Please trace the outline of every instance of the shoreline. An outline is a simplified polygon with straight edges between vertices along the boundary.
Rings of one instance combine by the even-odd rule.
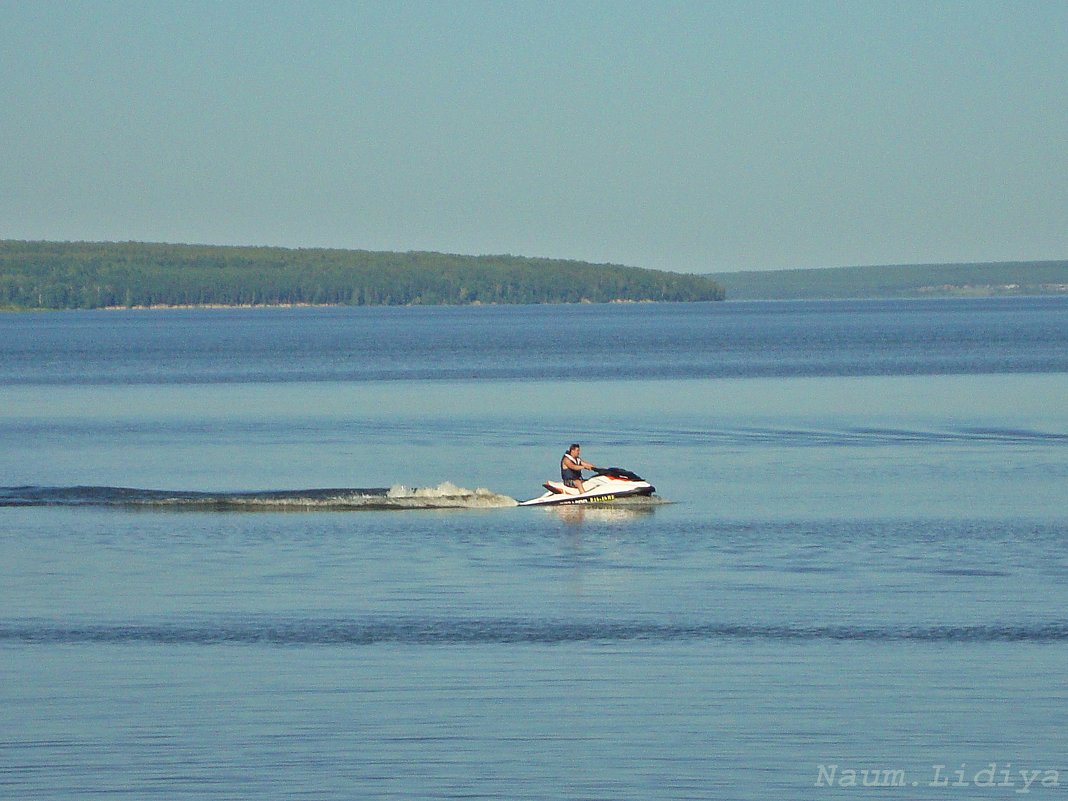
[[[530,306],[625,305],[642,305],[672,303],[717,303],[737,304],[760,303],[843,302],[974,300],[1046,299],[1068,297],[1067,291],[1028,293],[927,293],[920,295],[792,298],[727,298],[717,301],[670,301],[619,299],[604,301],[584,300],[573,302],[520,304],[475,302],[459,304],[365,304],[361,305],[329,303],[217,304],[163,304],[120,306],[78,307],[24,307],[0,306],[0,314],[88,311],[122,312],[127,311],[206,310],[274,309],[373,308],[452,308]]]
[[[341,308],[434,308],[493,307],[543,305],[626,305],[668,303],[718,303],[724,301],[660,301],[649,299],[636,300],[623,298],[604,301],[593,301],[586,299],[573,302],[519,304],[475,301],[461,304],[366,304],[359,305],[336,303],[311,303],[307,302],[287,303],[231,304],[208,303],[204,304],[180,304],[120,305],[89,307],[22,307],[0,306],[0,313],[22,313],[76,311],[106,311],[110,312],[184,310],[206,309],[215,310],[252,309]]]

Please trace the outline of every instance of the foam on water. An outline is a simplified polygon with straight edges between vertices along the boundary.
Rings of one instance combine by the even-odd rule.
[[[400,507],[423,508],[492,508],[516,506],[518,502],[514,498],[480,487],[473,490],[461,487],[447,481],[433,487],[409,488],[404,485],[393,485],[387,492],[386,497]]]

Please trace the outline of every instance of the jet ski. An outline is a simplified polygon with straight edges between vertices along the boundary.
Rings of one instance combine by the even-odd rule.
[[[543,485],[547,491],[542,495],[519,503],[520,506],[566,505],[610,502],[619,499],[635,496],[648,496],[655,492],[655,487],[631,471],[621,468],[597,468],[594,476],[583,482],[584,491],[579,493],[577,489],[566,485],[558,481],[547,481]]]

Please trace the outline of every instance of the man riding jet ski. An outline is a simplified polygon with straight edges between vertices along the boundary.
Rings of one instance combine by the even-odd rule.
[[[577,490],[581,494],[584,490],[582,476],[582,469],[597,471],[597,467],[581,459],[581,445],[573,442],[562,457],[560,466],[562,483],[566,486]]]
[[[541,496],[520,503],[520,505],[549,505],[578,504],[596,502],[605,502],[629,496],[649,496],[656,488],[631,471],[620,468],[599,468],[581,459],[581,446],[577,443],[571,445],[561,459],[561,482],[548,481],[543,484],[547,492]],[[596,475],[586,480],[582,480],[582,470],[592,470]]]

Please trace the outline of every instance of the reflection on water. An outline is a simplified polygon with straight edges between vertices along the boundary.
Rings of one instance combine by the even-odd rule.
[[[620,524],[631,523],[641,519],[651,517],[658,507],[669,502],[654,498],[619,499],[611,503],[597,504],[575,504],[543,507],[545,511],[555,515],[567,524],[576,525],[588,522],[611,524]]]

